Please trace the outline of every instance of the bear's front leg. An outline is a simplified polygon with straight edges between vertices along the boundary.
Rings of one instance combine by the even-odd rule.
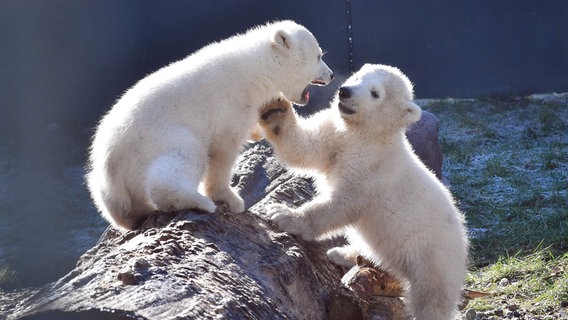
[[[267,216],[271,218],[274,223],[278,225],[281,230],[301,236],[305,240],[312,240],[318,237],[337,232],[355,223],[359,220],[361,211],[359,208],[360,204],[355,198],[350,201],[334,201],[333,197],[323,196],[318,197],[296,209],[292,209],[282,204],[274,204],[268,207],[267,212]]]
[[[245,211],[245,205],[243,200],[235,191],[230,188],[230,183],[232,176],[232,166],[238,154],[238,148],[228,143],[225,144],[215,152],[212,152],[209,156],[209,164],[203,185],[205,190],[205,194],[215,202],[225,202],[228,204],[230,212],[235,213],[240,213]]]
[[[303,216],[297,209],[293,209],[283,204],[273,204],[267,207],[267,217],[271,219],[279,228],[280,230],[300,236],[303,239],[309,241],[315,239],[315,233],[311,223],[308,221],[307,217]]]

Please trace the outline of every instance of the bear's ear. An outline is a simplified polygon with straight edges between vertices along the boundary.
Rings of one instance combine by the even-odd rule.
[[[276,31],[272,38],[272,44],[273,48],[275,48],[290,49],[291,45],[290,36],[286,31],[282,30],[277,30],[279,31]]]
[[[408,101],[403,103],[402,116],[402,121],[404,126],[408,126],[420,120],[421,116],[421,109],[418,105],[411,101]]]

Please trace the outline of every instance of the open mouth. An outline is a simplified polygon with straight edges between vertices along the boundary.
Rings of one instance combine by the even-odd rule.
[[[307,104],[310,98],[308,89],[310,85],[325,86],[328,84],[325,81],[317,79],[315,79],[307,86],[305,88],[302,92],[301,95],[302,102],[303,104]]]
[[[308,87],[306,87],[302,92],[301,96],[302,100],[302,102],[307,103],[309,100],[309,94]]]
[[[341,101],[338,103],[338,107],[340,111],[340,112],[349,115],[357,113],[352,109],[348,107],[343,103]]]

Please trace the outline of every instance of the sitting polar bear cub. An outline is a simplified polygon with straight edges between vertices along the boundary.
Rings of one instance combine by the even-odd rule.
[[[171,64],[144,78],[126,92],[103,118],[98,127],[90,150],[89,171],[86,178],[92,198],[104,217],[115,226],[126,229],[136,229],[153,211],[170,211],[194,208],[210,212],[215,212],[215,202],[227,202],[231,212],[241,212],[245,209],[243,199],[230,188],[232,166],[242,145],[257,122],[259,109],[266,103],[281,94],[298,104],[306,104],[309,98],[307,86],[311,84],[326,85],[334,76],[322,59],[322,51],[315,38],[306,28],[291,21],[282,21],[254,28],[245,33],[207,46],[180,61]],[[198,191],[201,182],[204,196]]]
[[[413,315],[420,320],[453,319],[461,294],[466,268],[468,243],[462,215],[455,206],[451,194],[414,154],[405,136],[405,128],[420,119],[421,110],[413,101],[412,83],[398,69],[388,66],[367,64],[347,80],[339,90],[337,98],[330,109],[324,110],[307,119],[297,118],[289,102],[284,99],[275,100],[261,111],[261,124],[277,155],[292,167],[315,170],[322,174],[318,180],[319,196],[295,210],[278,203],[268,208],[268,214],[282,230],[296,234],[307,240],[345,231],[350,245],[329,250],[328,255],[335,263],[353,265],[359,253],[408,281],[407,295]]]

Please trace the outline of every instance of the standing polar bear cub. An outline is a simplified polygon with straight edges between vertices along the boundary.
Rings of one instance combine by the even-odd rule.
[[[347,265],[353,264],[358,253],[390,270],[408,282],[407,295],[413,316],[420,320],[453,319],[461,294],[466,268],[468,242],[462,215],[456,207],[450,193],[414,154],[405,136],[405,128],[420,119],[421,110],[413,101],[412,83],[398,69],[388,66],[367,64],[344,83],[331,107],[308,118],[298,118],[286,99],[275,100],[261,111],[261,123],[267,137],[273,145],[277,156],[293,167],[313,170],[320,174],[317,181],[320,194],[313,200],[294,210],[278,203],[268,208],[268,214],[282,230],[296,234],[307,240],[345,231],[349,246],[328,250],[328,257],[336,263]]]
[[[100,122],[91,147],[87,184],[94,202],[105,218],[115,226],[126,229],[136,229],[153,211],[168,211],[193,208],[214,213],[216,202],[227,202],[231,212],[241,212],[245,210],[242,198],[229,187],[232,167],[242,145],[257,122],[259,108],[281,94],[298,104],[306,104],[309,98],[308,84],[325,85],[333,79],[333,73],[322,60],[322,51],[313,35],[304,27],[291,21],[282,21],[254,28],[245,33],[207,46],[182,60],[173,63],[144,78],[126,92]],[[200,183],[204,194],[198,192]]]

